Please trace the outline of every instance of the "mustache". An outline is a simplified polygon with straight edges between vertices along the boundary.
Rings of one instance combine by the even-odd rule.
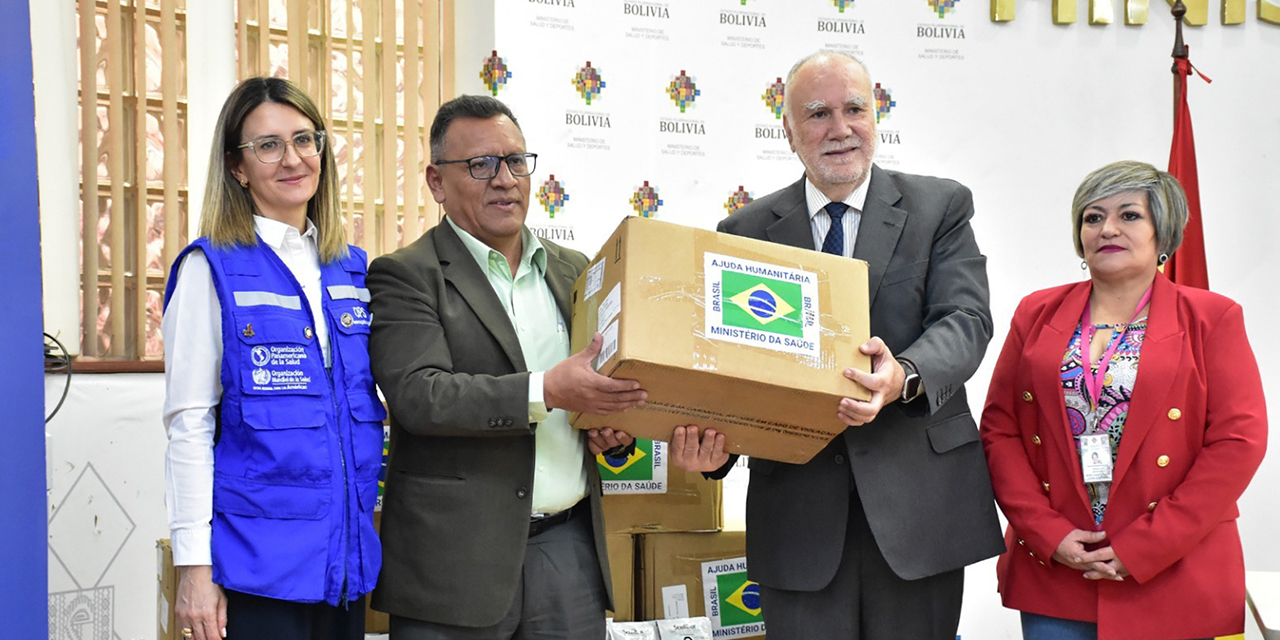
[[[835,141],[829,141],[825,142],[819,147],[818,152],[822,154],[844,152],[853,150],[863,146],[863,140],[857,136],[853,136],[847,139]]]

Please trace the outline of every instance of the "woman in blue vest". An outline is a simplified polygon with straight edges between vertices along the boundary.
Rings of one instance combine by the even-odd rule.
[[[217,122],[199,236],[175,261],[168,283],[163,330],[166,347],[166,491],[175,564],[179,573],[175,621],[186,639],[348,640],[363,637],[364,595],[372,590],[382,562],[372,518],[377,497],[385,412],[376,395],[367,355],[369,325],[365,252],[345,243],[334,154],[319,110],[297,85],[278,78],[251,78],[238,85],[226,101]]]

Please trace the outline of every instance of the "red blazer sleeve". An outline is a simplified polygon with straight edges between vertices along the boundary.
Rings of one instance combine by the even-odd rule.
[[[996,500],[1021,543],[1038,557],[1047,562],[1063,539],[1075,528],[1070,521],[1051,506],[1048,495],[1042,491],[1040,478],[1033,468],[1026,449],[1035,425],[1020,424],[1016,409],[1021,400],[1021,391],[1029,387],[1031,383],[1020,379],[1020,372],[1030,369],[1022,364],[1027,331],[1035,325],[1039,313],[1028,297],[1023,299],[1014,315],[1009,332],[994,370],[980,424],[980,433],[989,468]]]
[[[1204,371],[1200,379],[1206,408],[1204,425],[1187,425],[1187,429],[1203,427],[1203,444],[1184,479],[1169,496],[1160,502],[1160,507],[1133,520],[1120,531],[1108,531],[1110,541],[1117,556],[1139,583],[1146,582],[1183,557],[1223,520],[1233,516],[1236,503],[1254,475],[1265,453],[1268,425],[1261,377],[1246,334],[1241,307],[1232,302],[1219,317],[1200,319],[1205,329],[1202,340],[1194,340],[1190,345]]]

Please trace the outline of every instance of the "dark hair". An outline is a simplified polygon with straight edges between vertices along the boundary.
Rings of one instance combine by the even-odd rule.
[[[249,114],[264,103],[276,103],[293,107],[312,122],[317,131],[326,131],[322,114],[308,95],[296,84],[286,79],[270,77],[253,77],[245,80],[235,87],[224,103],[215,128],[199,230],[199,234],[207,237],[216,245],[238,245],[251,246],[258,241],[253,220],[254,205],[248,189],[241,187],[231,172],[231,166],[253,152],[240,148],[243,125]],[[347,250],[333,145],[330,138],[323,147],[317,191],[308,203],[307,215],[316,227],[319,235],[317,244],[321,261],[327,264],[347,255]]]
[[[485,120],[505,115],[519,130],[519,123],[510,109],[502,102],[493,97],[481,95],[462,95],[441,105],[435,116],[430,129],[430,150],[432,163],[442,161],[446,133],[453,122],[458,119],[468,118]]]

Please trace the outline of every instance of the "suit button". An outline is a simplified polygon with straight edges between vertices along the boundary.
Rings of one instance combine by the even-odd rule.
[[[1050,484],[1047,482],[1043,482],[1042,480],[1042,485],[1043,489],[1046,493],[1050,491]]]
[[[834,460],[836,465],[843,465],[845,461],[845,457],[841,454],[837,454]]]
[[[1033,402],[1033,395],[1028,391],[1024,391],[1022,395],[1023,400],[1028,403]]]
[[[1037,435],[1033,434],[1031,440],[1034,445],[1039,446],[1043,443],[1042,442],[1041,438]]]
[[[1020,546],[1024,546],[1025,544],[1024,540],[1022,539],[1018,539],[1017,542]]]
[[[519,499],[524,499],[528,494],[528,489],[522,487],[517,490],[516,494]]]
[[[1167,415],[1169,419],[1175,421],[1179,420],[1182,414],[1179,409],[1175,407],[1170,409]]]
[[[1047,564],[1043,561],[1042,560],[1038,561],[1041,566],[1045,566]]]
[[[1157,458],[1156,464],[1160,467],[1166,467],[1170,462],[1170,457],[1166,455],[1162,455]]]
[[[1147,506],[1147,510],[1150,511],[1154,511],[1157,505],[1157,501],[1152,501],[1154,502],[1150,502]]]

